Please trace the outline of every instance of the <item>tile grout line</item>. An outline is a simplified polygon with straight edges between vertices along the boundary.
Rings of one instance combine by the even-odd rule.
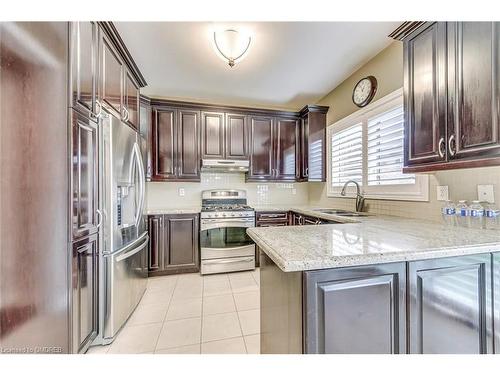
[[[200,333],[199,338],[200,336],[199,342],[200,354],[202,354],[202,337],[204,322],[203,306],[204,302],[204,296],[205,284],[205,280],[203,276],[201,276],[201,272],[200,275],[202,278],[202,283],[201,310],[201,316]]]
[[[228,276],[229,281],[231,290],[233,292],[231,293],[233,300],[233,302],[235,306],[239,326],[245,349],[246,354],[248,354],[248,351],[244,337],[240,319],[240,317],[236,303],[235,297],[234,296],[234,292],[230,277]]]
[[[155,345],[153,352],[155,353],[157,349],[158,342],[164,327],[168,312],[173,299],[173,296],[177,287],[177,285],[179,281],[179,276],[177,275],[174,287],[168,303],[167,310],[166,310],[164,318],[162,322],[162,327],[161,325],[160,331],[156,340]]]

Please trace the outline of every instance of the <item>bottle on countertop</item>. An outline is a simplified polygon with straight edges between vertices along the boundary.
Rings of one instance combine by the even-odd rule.
[[[458,225],[463,227],[467,227],[468,226],[469,208],[466,200],[460,200],[456,207],[456,220]]]
[[[447,224],[452,226],[456,225],[456,208],[453,202],[449,200],[447,200],[442,208],[442,213],[443,221]]]
[[[485,208],[484,221],[484,227],[485,229],[496,230],[500,230],[500,210],[493,205],[489,205]]]
[[[478,200],[474,200],[470,206],[469,209],[470,214],[469,215],[469,219],[470,227],[473,228],[478,229],[482,229],[483,227],[484,212],[484,208]]]

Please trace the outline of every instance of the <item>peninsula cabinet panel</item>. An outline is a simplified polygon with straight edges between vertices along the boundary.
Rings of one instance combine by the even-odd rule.
[[[450,158],[454,160],[460,160],[472,158],[500,157],[500,141],[499,137],[500,127],[500,82],[499,78],[500,60],[500,22],[448,22],[449,83],[448,96],[449,109],[448,124],[448,142]]]
[[[73,239],[81,238],[97,232],[98,228],[98,218],[97,211],[98,207],[97,176],[98,161],[97,148],[97,124],[87,117],[74,110],[71,111],[72,133],[72,173],[71,177],[72,189],[72,231]]]
[[[250,156],[250,169],[248,175],[248,179],[253,180],[269,180],[274,178],[275,174],[273,150],[274,132],[274,122],[272,117],[250,116],[249,120],[250,122],[251,141]]]
[[[438,354],[480,354],[493,352],[492,286],[491,269],[491,254],[480,254],[476,255],[409,262],[408,273],[410,299],[409,306],[409,353]]]
[[[446,161],[446,27],[446,23],[435,22],[428,25],[423,29],[419,29],[404,42],[404,50],[405,126],[405,166],[421,165]]]
[[[176,180],[177,176],[177,154],[176,150],[177,146],[176,137],[177,132],[176,128],[177,118],[177,111],[174,109],[153,109],[152,140],[152,164],[153,168],[152,179],[154,181]]]
[[[70,22],[70,33],[71,37],[70,41],[71,73],[71,99],[72,107],[76,109],[81,109],[86,113],[90,112],[95,116],[99,110],[96,106],[97,71],[98,69],[97,63],[98,49],[98,28],[96,22]]]
[[[97,335],[98,313],[98,242],[97,233],[73,244],[72,265],[72,299],[73,321],[72,323],[73,351],[78,353],[85,351],[92,341]]]
[[[247,117],[243,114],[226,113],[225,121],[225,158],[233,160],[248,160],[248,152],[249,140],[247,122]]]
[[[115,49],[105,33],[101,32],[100,37],[99,60],[100,58],[99,79],[99,87],[98,96],[101,104],[109,110],[113,112],[116,117],[121,119],[123,118],[122,107],[122,93],[123,65],[118,53]]]
[[[493,294],[494,312],[494,337],[495,343],[494,348],[495,354],[500,354],[500,252],[492,253],[493,273],[493,288],[494,296]]]
[[[406,299],[406,263],[394,263],[390,264],[354,267],[304,272],[304,287],[306,303],[305,318],[305,352],[309,354],[318,353],[334,354],[338,353],[353,354],[389,354],[406,352],[406,315],[405,311]]]
[[[202,112],[201,115],[202,141],[202,158],[213,159],[224,159],[224,140],[225,136],[224,125],[224,113]]]
[[[188,110],[179,110],[178,115],[177,138],[177,175],[178,179],[200,181],[200,127],[199,122],[200,112]]]
[[[277,118],[275,124],[275,143],[276,157],[275,178],[282,180],[295,180],[297,176],[297,166],[298,146],[299,124],[298,120],[292,119],[283,119]]]

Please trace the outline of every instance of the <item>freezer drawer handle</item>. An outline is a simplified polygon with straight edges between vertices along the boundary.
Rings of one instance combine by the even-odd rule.
[[[136,254],[146,247],[147,246],[149,242],[149,237],[143,244],[134,250],[132,251],[121,254],[116,258],[116,261],[119,262],[124,260]]]

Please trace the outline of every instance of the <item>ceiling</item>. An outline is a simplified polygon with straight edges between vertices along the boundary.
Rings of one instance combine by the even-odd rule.
[[[262,22],[228,23],[194,22],[115,22],[116,26],[148,83],[142,92],[150,96],[221,104],[298,110],[305,105],[315,103],[391,42],[387,35],[401,23],[395,22]],[[213,29],[241,27],[252,33],[252,42],[248,55],[232,69],[215,53],[211,41]]]

